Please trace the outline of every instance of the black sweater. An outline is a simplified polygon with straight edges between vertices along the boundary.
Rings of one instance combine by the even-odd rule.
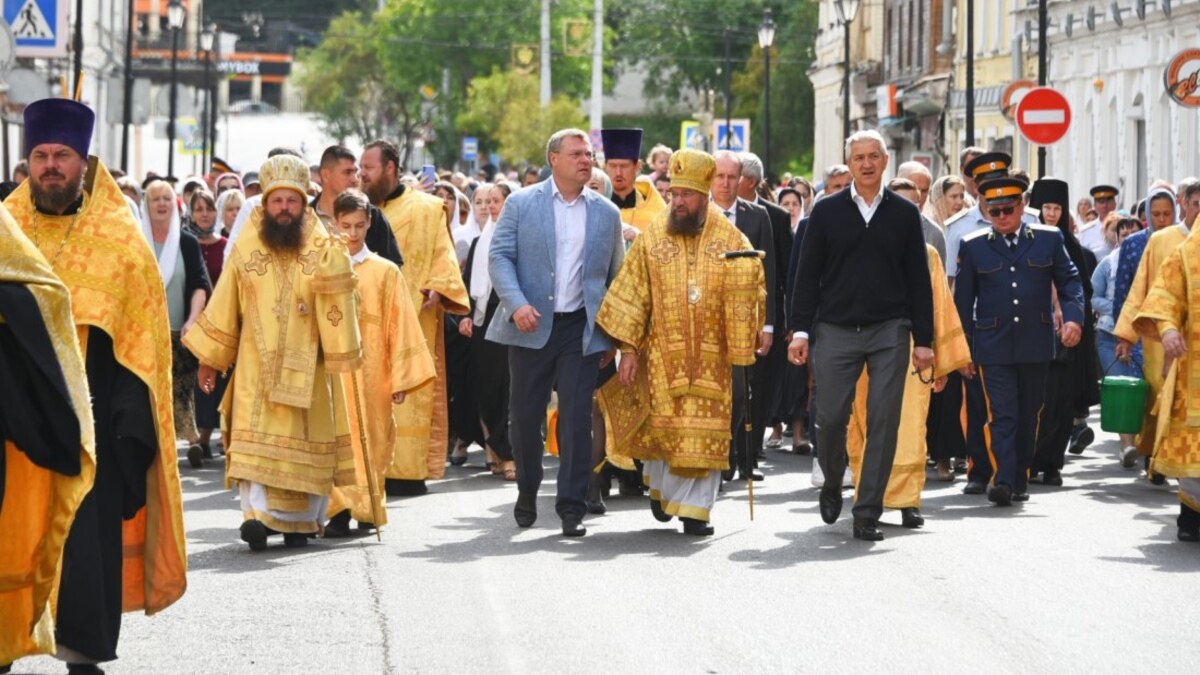
[[[930,276],[920,214],[915,205],[884,187],[881,203],[867,226],[848,188],[818,202],[813,209],[803,241],[792,299],[792,330],[810,333],[815,320],[841,326],[869,325],[897,318],[911,319],[914,345],[931,348],[933,337],[933,306]]]

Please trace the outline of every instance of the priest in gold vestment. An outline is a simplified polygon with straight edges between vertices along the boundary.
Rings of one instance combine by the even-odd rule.
[[[620,345],[622,355],[617,377],[602,388],[599,401],[605,417],[609,455],[641,459],[655,517],[664,522],[679,515],[687,535],[713,535],[710,516],[720,483],[720,472],[727,467],[732,409],[732,366],[753,364],[758,336],[765,320],[765,278],[761,261],[755,257],[725,258],[726,253],[751,250],[746,237],[715,209],[708,209],[708,193],[716,164],[711,155],[686,148],[673,154],[669,167],[673,205],[635,239],[599,310],[597,324]]]
[[[0,206],[0,479],[0,669],[25,655],[55,652],[52,599],[67,534],[79,504],[92,487],[95,474],[95,440],[89,390],[72,314],[69,293],[42,255],[23,234],[5,208]]]
[[[392,459],[395,437],[394,411],[403,410],[407,393],[432,380],[435,375],[434,365],[411,303],[407,283],[399,267],[368,249],[366,242],[368,230],[374,226],[369,199],[357,189],[348,189],[340,194],[332,203],[332,222],[337,232],[346,238],[357,282],[359,328],[363,345],[364,360],[361,375],[342,373],[343,389],[351,393],[357,385],[358,396],[347,394],[348,413],[355,450],[355,485],[334,488],[328,510],[330,517],[324,532],[326,537],[348,537],[350,517],[358,521],[360,531],[384,525],[387,521],[382,489],[385,470]],[[365,434],[361,433],[358,426],[361,420]],[[367,447],[361,447],[364,434]]]
[[[911,528],[920,527],[925,521],[919,510],[926,474],[926,423],[932,392],[941,390],[949,374],[970,363],[970,352],[945,274],[940,255],[934,247],[926,244],[933,293],[934,315],[934,367],[932,373],[910,373],[906,375],[896,453],[884,497],[884,507],[901,511],[903,526]],[[865,370],[859,379],[847,433],[847,449],[854,483],[857,487],[866,442],[867,424],[866,404],[869,388],[869,377]]]
[[[404,273],[412,303],[436,367],[436,377],[408,393],[405,404],[396,411],[396,440],[392,462],[386,470],[388,495],[410,496],[426,493],[426,479],[439,479],[444,476],[449,435],[444,338],[444,313],[466,315],[471,302],[458,265],[453,241],[448,230],[442,200],[399,182],[399,153],[395,146],[385,141],[376,141],[367,145],[360,160],[362,190],[384,214],[392,228],[404,259]]]
[[[1167,370],[1161,396],[1157,402],[1156,442],[1150,469],[1156,474],[1179,479],[1180,514],[1177,520],[1179,541],[1200,542],[1200,359],[1196,356],[1200,345],[1200,237],[1195,230],[1166,258],[1150,291],[1141,305],[1133,325],[1148,344],[1157,343],[1164,352]]]
[[[70,526],[58,567],[58,587],[54,609],[55,656],[77,670],[95,669],[95,664],[116,659],[122,612],[142,610],[151,615],[169,607],[185,593],[187,567],[172,407],[171,352],[166,300],[156,260],[114,179],[97,158],[87,156],[96,117],[88,107],[70,100],[44,99],[26,106],[24,140],[31,176],[4,201],[10,214],[69,291],[73,326],[85,367],[95,440],[94,484],[79,504],[73,520],[58,518],[56,527]],[[46,584],[52,561],[45,559],[35,582]],[[14,265],[7,255],[0,258],[0,266]],[[57,531],[46,542],[50,554]],[[47,646],[42,634],[38,639],[39,648]]]
[[[1146,207],[1152,222],[1160,210],[1165,221],[1150,234],[1133,280],[1113,332],[1119,340],[1117,348],[1119,356],[1128,358],[1132,344],[1137,342],[1139,335],[1133,324],[1159,274],[1160,268],[1168,257],[1187,237],[1189,231],[1187,225],[1173,222],[1176,211],[1174,193],[1160,187],[1149,194]],[[1142,371],[1149,387],[1143,426],[1137,438],[1138,453],[1151,456],[1156,443],[1157,416],[1154,411],[1155,405],[1164,386],[1163,366],[1165,359],[1161,342],[1154,340],[1143,340],[1143,354]]]
[[[208,306],[183,341],[200,361],[199,386],[207,393],[215,386],[215,378],[237,364],[221,408],[226,426],[227,479],[237,482],[244,519],[240,536],[254,551],[266,549],[268,534],[282,533],[287,547],[303,547],[324,521],[332,487],[354,483],[354,464],[341,382],[334,374],[359,369],[362,357],[350,256],[340,238],[331,238],[318,218],[307,206],[308,166],[296,156],[277,155],[262,165],[263,202],[252,213],[229,258]]]

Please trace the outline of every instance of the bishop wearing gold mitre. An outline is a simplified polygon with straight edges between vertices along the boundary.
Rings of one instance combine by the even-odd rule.
[[[78,347],[83,359],[87,393],[71,388],[71,401],[76,407],[90,393],[95,449],[95,480],[71,520],[65,511],[57,512],[33,580],[35,593],[44,593],[53,576],[53,553],[62,527],[70,526],[60,562],[53,644],[41,633],[33,639],[40,650],[51,644],[57,657],[67,662],[73,672],[99,672],[94,664],[115,659],[122,612],[140,610],[152,615],[179,600],[186,588],[186,557],[172,407],[171,352],[166,299],[156,261],[117,184],[100,161],[88,155],[96,115],[84,104],[62,99],[44,99],[26,106],[24,148],[31,176],[4,201],[13,218],[69,292],[74,336],[63,334],[61,325],[48,326],[59,355]],[[20,529],[0,528],[0,560],[21,549],[20,539],[38,529],[39,517],[13,502]],[[13,615],[6,604],[0,612],[0,625],[32,617],[24,609]],[[0,254],[5,269],[16,269],[17,250]],[[76,496],[77,485],[58,493],[63,508]],[[17,578],[0,573],[0,593]],[[33,476],[29,468],[16,462],[16,475]],[[89,424],[84,414],[75,410],[79,425]]]
[[[709,208],[708,194],[716,165],[711,154],[685,148],[673,154],[669,167],[672,207],[654,220],[634,241],[598,312],[597,324],[620,344],[621,356],[617,377],[602,387],[599,400],[605,419],[609,456],[643,460],[643,479],[650,489],[651,509],[662,523],[679,516],[687,534],[705,536],[713,534],[709,516],[719,488],[721,471],[727,468],[732,408],[732,366],[754,363],[757,338],[764,323],[766,295],[763,266],[744,235],[717,210]]]
[[[370,250],[366,243],[370,228],[374,227],[369,199],[361,192],[352,188],[339,195],[332,205],[332,226],[346,239],[357,279],[358,321],[363,344],[364,361],[361,376],[342,373],[342,383],[347,392],[359,389],[358,395],[346,395],[353,442],[366,447],[355,448],[356,485],[334,488],[329,508],[330,520],[325,526],[324,537],[348,537],[350,517],[358,521],[360,531],[387,524],[382,488],[385,470],[391,461],[395,442],[395,412],[404,409],[408,393],[427,383],[435,377],[434,363],[417,320],[404,275],[397,265]]]
[[[363,191],[384,214],[392,228],[404,259],[404,274],[409,286],[410,297],[435,364],[437,377],[408,393],[405,404],[396,410],[396,442],[393,459],[386,472],[388,495],[409,496],[426,493],[426,479],[439,479],[444,476],[449,433],[444,336],[444,313],[464,315],[470,311],[470,299],[463,281],[446,219],[442,200],[399,181],[399,151],[388,141],[376,141],[367,145],[360,160]]]
[[[226,426],[227,478],[238,485],[243,515],[241,538],[255,551],[266,549],[268,535],[282,533],[287,547],[301,547],[320,530],[333,486],[354,484],[354,464],[341,382],[334,374],[361,368],[362,352],[356,314],[355,281],[347,248],[340,238],[331,238],[307,202],[308,167],[301,159],[286,154],[269,158],[259,172],[264,192],[262,204],[254,209],[229,258],[207,308],[182,341],[200,359],[199,386],[210,393],[219,377],[237,363],[221,407]]]

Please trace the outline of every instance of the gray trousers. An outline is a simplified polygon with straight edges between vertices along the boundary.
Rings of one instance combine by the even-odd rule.
[[[847,459],[846,443],[847,431],[858,380],[865,364],[869,377],[866,442],[861,473],[852,513],[854,517],[878,519],[883,512],[883,501],[895,454],[904,388],[905,371],[909,362],[911,322],[907,319],[895,319],[864,326],[841,326],[818,322],[813,331],[811,357],[816,393],[816,434],[818,457],[828,490],[840,487]]]

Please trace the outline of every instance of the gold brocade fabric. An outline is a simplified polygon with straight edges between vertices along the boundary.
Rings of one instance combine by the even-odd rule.
[[[1133,324],[1158,275],[1160,268],[1170,254],[1183,242],[1187,235],[1182,227],[1172,225],[1154,233],[1150,237],[1113,333],[1119,338],[1135,343],[1138,338],[1138,333]],[[1153,411],[1154,405],[1164,387],[1163,368],[1165,357],[1161,343],[1154,337],[1142,341],[1142,370],[1149,389],[1142,431],[1137,437],[1138,451],[1144,455],[1151,455],[1155,446],[1157,418]]]
[[[380,206],[392,228],[404,260],[403,272],[409,287],[410,298],[436,368],[436,377],[410,392],[395,416],[397,440],[393,459],[386,471],[387,478],[412,480],[439,479],[444,476],[449,429],[445,370],[444,313],[468,314],[470,302],[457,261],[453,242],[447,230],[443,204],[440,199],[413,189],[405,189],[401,196]],[[421,309],[426,299],[422,291],[435,291],[441,296],[441,304],[430,309]]]
[[[1157,440],[1150,469],[1162,475],[1179,478],[1200,478],[1200,361],[1195,350],[1200,347],[1200,324],[1195,311],[1200,308],[1200,238],[1194,231],[1181,246],[1177,246],[1162,265],[1158,276],[1134,321],[1135,328],[1146,338],[1146,343],[1160,339],[1161,334],[1170,329],[1180,330],[1188,349],[1183,357],[1172,364],[1157,405]]]
[[[665,460],[675,475],[702,475],[706,470],[727,468],[730,433],[732,366],[753,364],[757,336],[764,323],[766,297],[762,264],[757,258],[721,260],[720,253],[751,248],[745,237],[720,213],[710,208],[702,234],[695,238],[667,234],[665,211],[634,241],[601,306],[596,323],[622,345],[639,348],[639,366],[634,384],[624,388],[615,377],[602,388],[598,400],[605,418],[609,457]]]
[[[359,313],[358,318],[364,348],[364,367],[357,378],[342,374],[343,387],[346,392],[352,442],[355,448],[355,485],[334,488],[328,511],[331,516],[348,508],[355,520],[382,525],[386,523],[386,509],[372,510],[366,470],[373,471],[376,477],[377,497],[382,500],[384,472],[392,459],[396,439],[393,409],[402,409],[408,401],[396,407],[392,402],[393,393],[411,391],[431,381],[435,376],[434,363],[420,328],[404,275],[396,265],[374,254],[353,268],[358,279]],[[367,440],[366,452],[361,446],[359,430],[359,402]],[[350,396],[355,378],[359,388],[359,397]],[[369,457],[369,468],[361,461],[360,457]]]
[[[87,327],[96,327],[112,337],[115,360],[146,384],[152,399],[150,403],[156,419],[158,456],[147,471],[147,505],[123,525],[123,610],[153,614],[173,604],[185,593],[187,564],[174,428],[171,373],[172,356],[165,293],[156,260],[114,179],[97,159],[89,158],[93,167],[81,210],[74,216],[49,216],[36,212],[27,180],[3,202],[13,217],[50,263],[54,272],[69,289],[77,335],[85,334]],[[86,345],[80,347],[86,358]]]
[[[926,421],[933,385],[922,383],[919,375],[906,374],[897,448],[884,499],[885,508],[900,509],[920,506],[920,496],[925,483],[925,468],[927,452],[926,435]],[[970,352],[944,271],[940,256],[933,247],[926,245],[934,300],[934,378],[940,378],[970,363]],[[847,432],[847,448],[854,483],[857,487],[866,442],[869,377],[864,370],[857,383],[855,397]]]
[[[620,217],[623,223],[636,227],[639,231],[644,230],[661,214],[667,210],[667,205],[653,185],[647,176],[639,176],[634,185],[634,190],[636,194],[636,207],[620,209]]]
[[[340,379],[328,373],[346,372],[361,367],[362,350],[356,315],[355,283],[348,252],[339,238],[329,238],[316,215],[308,211],[299,252],[280,255],[261,242],[262,207],[252,212],[243,235],[236,242],[205,311],[183,340],[201,362],[223,372],[238,363],[221,406],[227,426],[227,479],[252,481],[267,486],[269,508],[285,511],[305,511],[308,495],[328,495],[334,485],[354,483],[354,465]]]
[[[86,372],[71,311],[70,292],[54,274],[45,258],[24,235],[6,209],[0,206],[0,283],[22,284],[30,291],[39,308],[70,395],[81,433],[81,472],[72,477],[37,466],[11,442],[0,448],[6,465],[4,504],[0,512],[0,627],[0,664],[10,663],[25,655],[55,652],[53,598],[57,592],[59,567],[68,532],[79,504],[92,487],[95,471],[94,427]]]

